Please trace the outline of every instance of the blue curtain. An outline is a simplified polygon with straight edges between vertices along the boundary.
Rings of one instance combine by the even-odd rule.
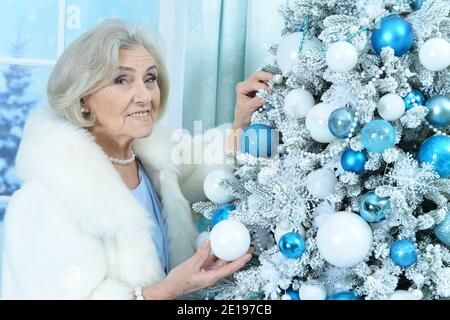
[[[277,41],[282,27],[281,17],[277,11],[280,5],[286,3],[286,0],[188,0],[186,31],[186,50],[183,105],[183,127],[194,133],[194,121],[202,121],[203,131],[219,124],[233,121],[236,95],[235,88],[237,83],[245,79],[263,65],[267,52],[265,46]]]

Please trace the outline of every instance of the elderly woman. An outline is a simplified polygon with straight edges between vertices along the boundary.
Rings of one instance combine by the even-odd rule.
[[[210,255],[210,245],[208,240],[195,252],[196,233],[189,202],[203,200],[202,181],[214,166],[185,163],[177,166],[171,158],[173,144],[169,135],[156,125],[163,114],[168,92],[168,79],[161,55],[145,29],[134,27],[120,20],[110,20],[102,23],[76,40],[60,57],[48,81],[48,106],[37,108],[27,121],[16,161],[17,174],[24,182],[23,187],[12,196],[5,218],[5,242],[2,287],[2,299],[174,299],[211,285],[242,268],[251,257],[251,250],[238,260],[227,263]],[[238,130],[248,125],[252,112],[265,103],[253,94],[266,87],[272,75],[260,72],[236,87],[238,95],[232,133],[228,138],[228,150],[232,151]],[[184,143],[194,143],[193,139],[183,139]],[[223,140],[210,142],[223,146]],[[227,126],[223,126],[217,129],[224,132]]]

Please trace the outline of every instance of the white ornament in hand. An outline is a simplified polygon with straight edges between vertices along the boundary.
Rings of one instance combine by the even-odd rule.
[[[233,261],[244,255],[248,250],[250,246],[250,234],[245,225],[238,221],[229,219],[227,220],[223,220],[213,227],[210,234],[211,248],[213,254],[220,259],[226,261]]]

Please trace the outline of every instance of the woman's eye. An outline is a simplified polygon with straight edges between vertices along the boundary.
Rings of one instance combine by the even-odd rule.
[[[126,77],[118,77],[120,78],[116,78],[114,82],[116,84],[125,84],[127,81]]]
[[[156,81],[158,79],[153,75],[149,75],[146,79],[145,81],[148,83],[152,83]]]

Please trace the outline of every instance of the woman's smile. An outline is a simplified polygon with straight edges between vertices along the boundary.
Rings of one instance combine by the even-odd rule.
[[[135,119],[141,121],[147,121],[151,119],[151,116],[150,111],[147,110],[147,111],[132,113],[127,116],[128,117],[132,119]]]

